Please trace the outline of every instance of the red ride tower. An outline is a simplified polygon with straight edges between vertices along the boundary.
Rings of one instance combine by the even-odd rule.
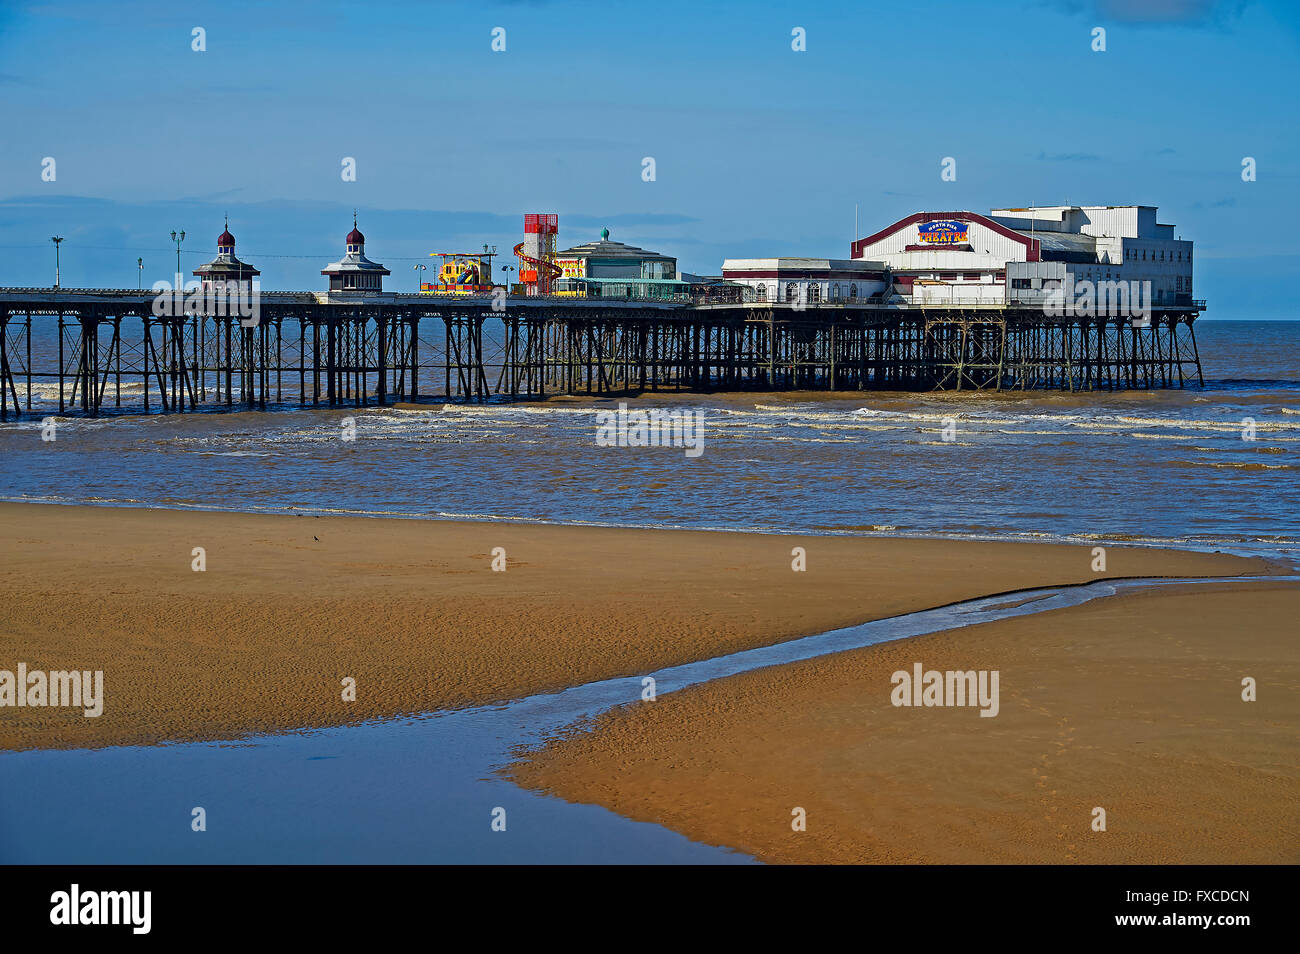
[[[554,264],[556,239],[558,231],[558,213],[543,214],[525,213],[524,241],[514,247],[514,251],[520,261],[518,276],[528,295],[549,295],[552,290],[552,283],[562,275],[562,269]]]

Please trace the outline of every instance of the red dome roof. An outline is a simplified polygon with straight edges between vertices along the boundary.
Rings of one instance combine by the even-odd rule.
[[[356,228],[354,223],[354,228],[348,234],[346,238],[346,243],[350,245],[353,244],[364,244],[364,235]]]
[[[218,238],[217,243],[219,247],[231,246],[235,246],[235,237],[226,229]]]

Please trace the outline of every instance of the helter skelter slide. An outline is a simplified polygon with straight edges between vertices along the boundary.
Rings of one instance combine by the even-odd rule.
[[[555,263],[555,245],[558,228],[558,213],[542,214],[530,213],[525,215],[524,241],[515,246],[513,251],[520,260],[518,276],[528,295],[547,295],[551,293],[553,282],[563,274],[563,270]]]

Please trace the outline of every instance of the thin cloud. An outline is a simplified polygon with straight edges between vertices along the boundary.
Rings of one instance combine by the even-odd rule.
[[[1097,0],[1096,6],[1098,14],[1104,18],[1120,22],[1151,25],[1168,24],[1205,24],[1235,20],[1249,4],[1249,0],[1236,0],[1230,3],[1223,0]]]
[[[1087,16],[1093,19],[1139,26],[1184,26],[1229,29],[1255,0],[1050,0],[1046,5],[1060,9],[1070,14]]]

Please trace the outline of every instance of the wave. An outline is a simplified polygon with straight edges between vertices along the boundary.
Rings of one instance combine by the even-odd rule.
[[[1244,388],[1263,390],[1272,389],[1288,391],[1300,389],[1300,380],[1290,379],[1263,378],[1259,379],[1237,378],[1210,379],[1206,378],[1203,387],[1208,390],[1232,389],[1232,390]]]
[[[1284,464],[1272,464],[1260,462],[1193,461],[1170,461],[1171,466],[1194,468],[1228,469],[1250,471],[1291,470],[1300,470],[1300,465]]]

